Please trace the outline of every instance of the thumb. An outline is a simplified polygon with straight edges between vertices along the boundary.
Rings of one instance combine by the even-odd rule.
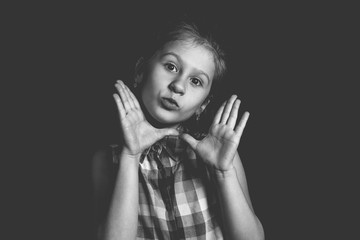
[[[199,141],[192,137],[191,135],[185,133],[181,135],[180,134],[180,138],[186,142],[187,143],[188,143],[191,148],[195,151],[198,143]]]

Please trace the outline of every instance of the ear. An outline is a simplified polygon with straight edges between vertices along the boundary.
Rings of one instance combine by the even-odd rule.
[[[140,84],[141,84],[143,76],[143,69],[144,63],[144,59],[145,58],[141,57],[137,60],[135,67],[135,84],[139,85]]]
[[[207,97],[200,107],[197,109],[196,114],[198,114],[198,115],[202,113],[210,102],[210,97]]]

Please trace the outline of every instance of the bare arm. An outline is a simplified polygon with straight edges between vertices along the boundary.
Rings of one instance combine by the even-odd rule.
[[[244,240],[251,239],[264,239],[264,234],[262,226],[255,214],[253,210],[247,187],[246,178],[237,150],[243,130],[249,116],[248,112],[244,113],[238,124],[236,123],[240,102],[234,94],[226,103],[225,101],[218,111],[210,128],[209,134],[199,142],[186,133],[182,137],[194,150],[197,154],[208,166],[216,183],[221,210],[224,229],[224,233],[228,239],[240,239]]]
[[[138,160],[140,156],[131,156],[122,152],[120,155],[119,167],[112,196],[108,215],[106,220],[104,232],[104,239],[135,239],[136,237],[138,222]]]
[[[226,172],[225,173],[216,171],[214,175],[222,214],[222,218],[224,222],[225,232],[229,239],[264,239],[264,231],[261,223],[255,214],[249,195],[245,175],[239,156],[236,154],[234,161],[234,167]]]
[[[130,90],[125,85],[122,81],[118,81],[115,85],[119,94],[114,94],[114,99],[118,108],[120,124],[122,130],[121,135],[124,144],[119,157],[119,167],[112,194],[110,198],[109,207],[104,226],[102,230],[101,239],[108,240],[119,239],[130,240],[136,238],[138,223],[138,177],[139,159],[142,152],[158,140],[167,135],[179,135],[175,129],[156,129],[147,122],[136,98]]]
[[[119,156],[120,160],[114,183],[113,169],[111,169],[116,167],[112,164],[110,156],[107,155],[106,151],[102,150],[97,152],[94,156],[92,162],[92,173],[94,197],[95,224],[97,239],[135,239],[137,227],[138,187],[137,189],[138,181],[138,167],[137,160],[123,154]]]

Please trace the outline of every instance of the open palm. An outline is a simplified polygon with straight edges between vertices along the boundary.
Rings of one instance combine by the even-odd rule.
[[[178,132],[174,129],[166,128],[168,129],[158,129],[153,127],[146,119],[136,98],[133,94],[128,88],[122,81],[118,81],[115,85],[120,95],[114,93],[114,98],[116,102],[118,109],[123,140],[124,140],[124,148],[129,154],[134,155],[141,154],[146,148],[150,146],[157,141],[167,135],[178,135]]]
[[[214,168],[222,171],[226,171],[230,169],[241,138],[242,133],[250,113],[246,111],[235,128],[240,102],[237,98],[236,95],[234,95],[226,102],[224,102],[217,112],[208,134],[205,138],[200,141],[196,140],[186,133],[182,137],[195,151],[200,158],[206,163]]]

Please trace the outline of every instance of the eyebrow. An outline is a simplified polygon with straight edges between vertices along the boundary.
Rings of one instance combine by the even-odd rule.
[[[177,60],[183,64],[184,62],[179,55],[173,52],[167,52],[162,54],[159,56],[164,57],[168,55],[174,56]],[[208,81],[209,82],[210,82],[210,78],[207,73],[206,73],[203,71],[196,68],[193,68],[201,74],[205,75]]]

